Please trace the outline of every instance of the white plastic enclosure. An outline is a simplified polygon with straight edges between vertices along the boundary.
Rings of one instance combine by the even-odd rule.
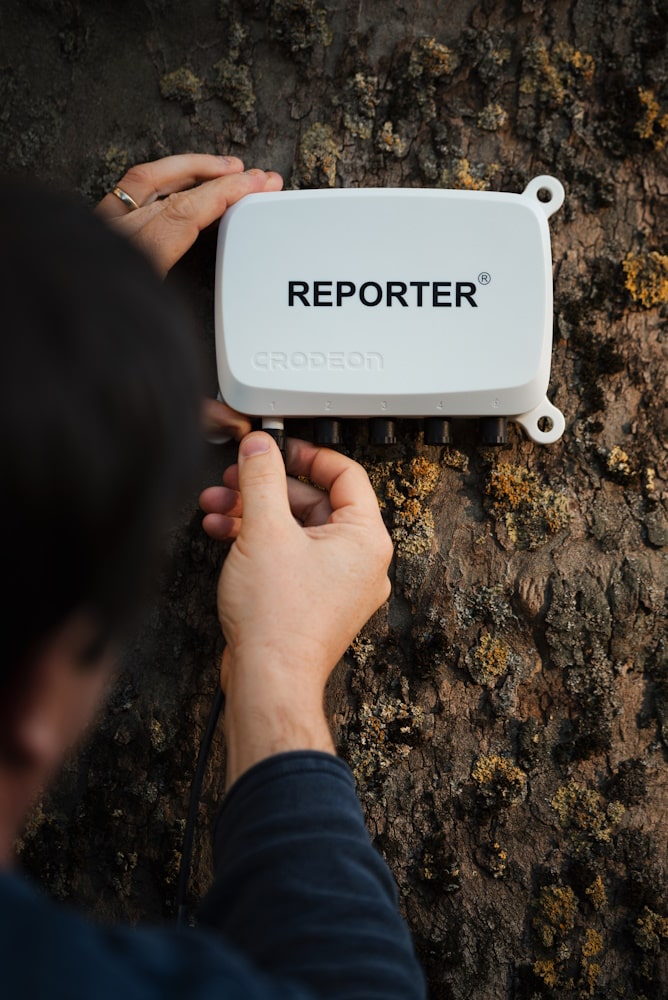
[[[564,433],[564,416],[547,399],[552,343],[552,262],[548,219],[562,204],[565,190],[555,177],[535,177],[521,194],[433,189],[347,189],[292,191],[247,196],[227,211],[220,223],[217,254],[215,304],[217,369],[222,399],[237,410],[257,417],[465,417],[504,416],[520,424],[531,439],[548,445]]]

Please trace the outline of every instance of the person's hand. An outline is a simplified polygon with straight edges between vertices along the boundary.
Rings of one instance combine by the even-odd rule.
[[[221,217],[228,207],[248,194],[281,190],[283,182],[278,173],[256,169],[245,170],[241,159],[204,154],[180,154],[133,166],[118,183],[118,188],[132,199],[138,207],[133,209],[112,193],[107,194],[96,208],[97,212],[144,251],[163,276],[179,260],[194,243],[200,232]]]
[[[106,194],[95,211],[120,233],[128,237],[150,258],[160,274],[165,275],[195,242],[200,232],[220,218],[229,207],[247,194],[281,190],[283,182],[279,174],[256,169],[245,171],[241,159],[207,154],[181,154],[133,166],[118,183],[121,193],[130,199],[130,206],[113,193]],[[207,399],[203,409],[203,430],[210,439],[232,437],[239,440],[252,429],[250,419],[217,400]]]
[[[334,752],[322,705],[327,677],[364,624],[390,595],[388,572],[393,547],[381,517],[376,497],[363,467],[339,453],[300,441],[289,440],[286,466],[292,477],[306,477],[310,482],[286,476],[281,454],[270,436],[257,431],[241,440],[238,465],[224,471],[223,486],[206,488],[200,496],[205,531],[216,540],[234,540],[222,569],[218,590],[218,612],[227,643],[220,678],[226,694],[226,731],[229,783],[259,759],[284,750],[312,748]]]
[[[231,439],[239,441],[252,429],[252,423],[249,417],[234,410],[218,399],[208,398],[204,400],[202,412],[203,433],[209,442],[215,444],[225,443]]]

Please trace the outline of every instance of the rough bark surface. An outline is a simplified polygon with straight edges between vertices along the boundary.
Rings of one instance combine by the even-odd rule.
[[[332,679],[328,701],[338,746],[355,771],[372,836],[393,870],[434,998],[659,997],[668,993],[667,807],[668,671],[665,656],[666,476],[663,331],[668,302],[666,6],[659,0],[423,0],[413,3],[311,0],[146,0],[132,4],[5,0],[0,11],[0,113],[3,164],[79,190],[92,203],[133,163],[180,150],[231,152],[284,173],[288,186],[441,186],[520,191],[534,174],[554,173],[566,186],[566,206],[551,219],[555,285],[555,331],[550,396],[566,415],[568,428],[559,444],[541,448],[512,430],[508,448],[483,452],[471,422],[456,426],[457,448],[424,447],[414,422],[402,424],[401,445],[373,453],[361,427],[349,427],[348,448],[369,470],[396,543],[392,598],[358,638]],[[214,687],[220,646],[213,593],[222,553],[202,535],[194,495],[174,535],[174,561],[95,735],[33,817],[22,844],[23,863],[55,894],[106,918],[171,919],[189,783]],[[195,304],[215,389],[212,330],[213,233],[209,233],[173,274]],[[208,826],[221,795],[222,741],[219,733],[201,806],[192,899],[208,882]],[[216,481],[233,453],[212,446],[202,484]],[[46,267],[35,233],[35,267]]]

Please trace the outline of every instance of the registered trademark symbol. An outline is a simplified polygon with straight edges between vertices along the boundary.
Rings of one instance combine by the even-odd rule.
[[[488,285],[491,281],[491,276],[488,272],[484,271],[478,275],[478,282],[482,285]]]

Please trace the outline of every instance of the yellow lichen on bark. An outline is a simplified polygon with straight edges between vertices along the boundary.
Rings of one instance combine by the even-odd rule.
[[[603,948],[603,939],[601,934],[597,931],[591,928],[587,928],[585,932],[585,941],[582,950],[582,955],[586,958],[590,958],[600,954]]]
[[[587,896],[596,910],[600,910],[607,905],[607,894],[601,877],[599,874],[592,884],[586,888],[585,892]]]
[[[407,146],[406,141],[394,132],[394,127],[392,121],[386,121],[378,132],[376,139],[376,147],[379,152],[386,153],[399,157],[403,156],[406,151]]]
[[[483,632],[478,643],[473,652],[470,670],[475,680],[486,686],[493,686],[499,678],[506,674],[508,670],[511,651],[507,643],[487,632]]]
[[[577,899],[572,889],[568,886],[556,885],[549,885],[541,888],[537,904],[537,911],[532,923],[535,930],[544,947],[550,948],[557,942],[564,939],[574,928],[577,911]]]
[[[644,254],[628,253],[624,260],[623,265],[625,276],[625,286],[633,301],[648,309],[661,304],[668,302],[668,256],[655,251]]]
[[[517,804],[525,795],[527,778],[525,772],[515,765],[508,759],[497,754],[482,755],[476,760],[470,775],[478,787],[479,792],[487,805],[505,806]]]
[[[567,97],[571,97],[592,85],[595,69],[595,62],[592,56],[575,48],[566,42],[558,42],[550,52],[544,42],[536,41],[528,46],[524,54],[527,70],[520,79],[520,92],[526,94],[536,93],[554,105],[562,105]]]
[[[651,141],[654,149],[658,151],[664,148],[668,139],[668,112],[660,114],[661,108],[653,90],[648,88],[638,88],[639,99],[645,110],[643,116],[635,127],[636,134],[642,139]]]
[[[508,118],[508,112],[497,102],[491,102],[482,110],[478,116],[477,123],[478,127],[487,131],[495,131],[507,124]]]
[[[324,176],[328,186],[333,187],[336,180],[337,161],[341,157],[337,145],[333,138],[332,127],[316,121],[304,134],[299,147],[298,161],[295,177],[300,186],[318,185],[320,176]]]
[[[163,76],[160,82],[160,91],[164,99],[184,102],[194,102],[201,99],[203,85],[202,80],[197,77],[189,67],[185,66]]]
[[[612,829],[621,819],[625,810],[620,802],[614,801],[603,807],[602,799],[598,792],[572,779],[568,784],[559,788],[550,802],[558,815],[561,826],[570,832],[574,846],[579,853],[592,843],[609,843],[611,839]]]
[[[548,536],[563,528],[570,519],[566,497],[546,485],[541,484],[536,474],[525,468],[509,463],[501,463],[491,471],[485,491],[491,502],[491,512],[497,518],[504,521],[509,537],[518,547],[532,549],[545,542]]]
[[[454,160],[451,166],[443,170],[440,177],[440,185],[449,188],[464,190],[487,190],[492,179],[499,169],[499,163],[492,163],[485,165],[484,169],[472,168],[470,161],[463,157]]]
[[[408,462],[370,464],[366,467],[370,480],[377,494],[381,508],[392,510],[391,535],[397,547],[397,554],[403,557],[418,557],[431,549],[434,536],[434,522],[432,512],[424,502],[435,490],[441,473],[440,465],[423,456],[416,456]]]
[[[435,38],[421,38],[412,49],[409,61],[409,76],[416,77],[424,75],[433,78],[437,78],[452,73],[459,64],[460,60],[458,54],[444,44],[437,42]]]
[[[636,922],[636,928],[633,933],[636,944],[645,951],[659,952],[661,944],[661,939],[668,939],[668,918],[662,916],[645,906],[641,915]]]

